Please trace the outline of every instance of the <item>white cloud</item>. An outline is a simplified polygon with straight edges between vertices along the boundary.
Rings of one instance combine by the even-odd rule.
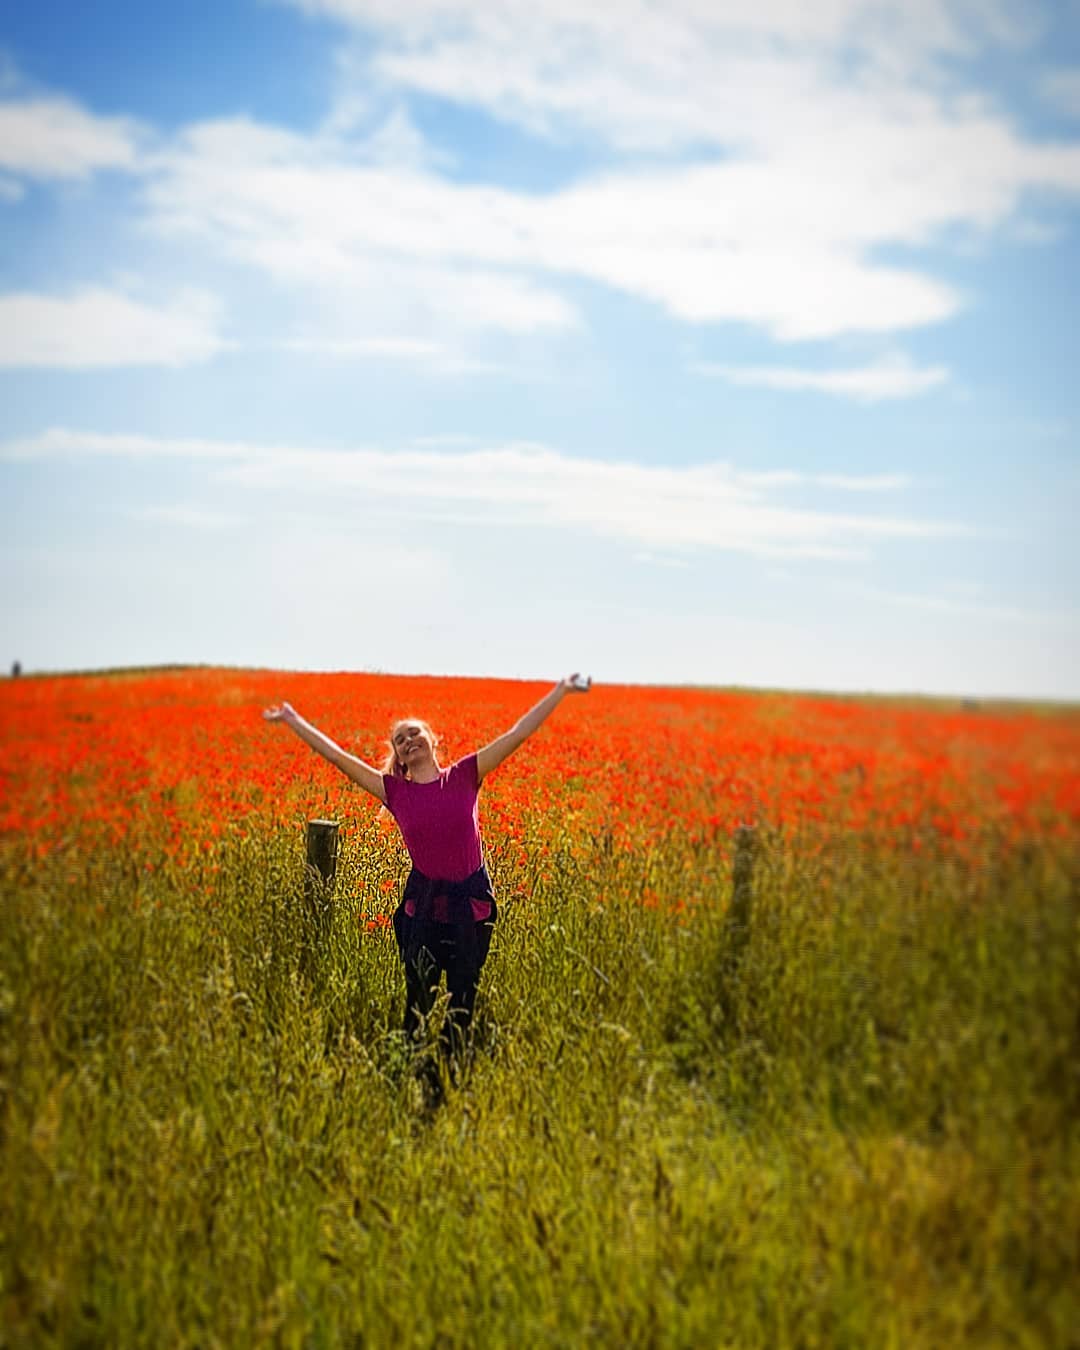
[[[524,273],[531,261],[516,218],[521,206],[513,194],[451,185],[425,172],[356,162],[355,151],[335,142],[278,131],[242,119],[191,127],[172,150],[157,157],[145,198],[150,224],[166,235],[196,235],[236,262],[260,268],[282,286],[304,295],[318,314],[320,339],[328,342],[421,341],[458,348],[461,336],[489,330],[522,335],[563,331],[580,323],[577,311],[564,297]]]
[[[597,281],[655,302],[686,321],[736,320],[763,326],[782,339],[822,337],[853,331],[885,332],[939,320],[956,311],[960,299],[950,288],[917,272],[866,260],[863,248],[903,234],[903,219],[859,224],[854,209],[830,228],[826,213],[804,192],[799,173],[774,177],[751,165],[727,164],[615,175],[540,197],[494,188],[445,182],[431,174],[355,165],[323,145],[240,121],[194,127],[179,147],[159,157],[146,199],[151,224],[166,234],[196,234],[236,261],[259,267],[285,286],[321,293],[324,319],[340,340],[393,334],[394,323],[442,334],[488,328],[524,334],[571,329],[580,319],[568,299],[534,280],[539,275]],[[328,320],[326,305],[338,305],[336,321]]]
[[[130,513],[133,518],[150,522],[170,524],[197,530],[217,531],[235,528],[245,523],[242,517],[197,505],[170,504],[136,509]]]
[[[446,376],[487,375],[505,373],[505,368],[500,364],[470,357],[441,343],[423,339],[396,336],[353,339],[342,339],[318,337],[292,339],[273,344],[281,349],[335,360],[357,362],[383,361],[412,363],[433,374]]]
[[[512,444],[492,448],[451,451],[370,449],[340,450],[77,432],[60,428],[0,446],[0,460],[35,459],[71,456],[122,456],[138,459],[177,458],[214,463],[220,481],[285,493],[291,500],[303,494],[338,503],[352,495],[363,504],[401,502],[414,520],[573,530],[630,542],[645,550],[678,555],[703,551],[734,551],[757,555],[849,559],[863,557],[875,542],[966,535],[972,531],[959,523],[881,515],[784,507],[762,485],[761,475],[745,474],[725,463],[672,467],[573,458],[544,446]]]
[[[869,402],[915,396],[942,385],[948,380],[949,371],[941,366],[918,368],[904,357],[891,357],[863,367],[827,370],[780,367],[742,367],[700,362],[693,367],[697,373],[721,378],[731,384],[787,391],[812,391]]]
[[[101,287],[87,287],[64,298],[23,292],[0,296],[0,367],[60,367],[81,369],[118,366],[152,365],[181,366],[210,359],[228,345],[219,334],[220,305],[214,297],[198,291],[181,292],[165,305],[150,305]]]
[[[452,372],[492,368],[467,350],[487,333],[557,337],[583,325],[567,283],[595,281],[651,303],[685,323],[748,323],[782,341],[826,339],[849,333],[892,333],[948,319],[965,297],[919,265],[917,249],[1000,227],[1032,230],[1023,213],[1029,193],[1080,195],[1080,144],[1025,141],[1003,112],[963,83],[963,59],[992,45],[1030,40],[1024,8],[1001,0],[823,0],[813,5],[771,0],[749,7],[725,2],[620,0],[582,6],[566,0],[509,0],[495,8],[450,0],[297,0],[308,11],[335,15],[363,32],[363,42],[338,52],[338,99],[310,136],[240,118],[192,125],[168,142],[125,118],[101,118],[62,97],[24,97],[0,102],[0,167],[21,175],[70,178],[113,166],[139,172],[145,222],[167,236],[192,236],[235,263],[256,268],[305,304],[319,326],[307,350],[344,354],[352,343],[429,343],[455,354],[432,367]],[[615,150],[607,170],[543,194],[445,178],[451,158],[417,128],[407,101],[416,92],[440,94],[536,132]],[[880,399],[916,392],[932,372],[826,372],[837,393]],[[805,375],[782,368],[769,377],[798,382]],[[899,245],[908,263],[883,261]]]
[[[353,340],[340,340],[315,338],[287,340],[280,345],[287,350],[322,354],[346,358],[375,356],[408,361],[426,361],[446,356],[446,349],[439,344],[427,340],[393,337]]]
[[[700,101],[710,62],[727,51],[736,59],[756,58],[764,71],[769,57],[786,56],[824,60],[839,48],[851,60],[890,70],[920,68],[928,59],[969,55],[989,45],[1024,43],[1036,35],[1029,7],[1007,0],[871,0],[760,0],[750,7],[735,0],[669,0],[662,8],[643,0],[597,0],[586,7],[569,0],[506,0],[494,7],[465,0],[319,0],[293,0],[306,12],[334,16],[379,41],[374,70],[386,80],[465,101],[482,101],[530,125],[548,126],[574,118],[600,120],[645,143],[678,124]],[[604,107],[595,94],[606,83],[610,106]],[[589,70],[600,73],[596,82],[580,79]],[[758,85],[757,94],[772,94],[772,85]]]
[[[114,169],[134,171],[139,165],[139,145],[143,134],[138,124],[129,118],[95,116],[68,98],[51,96],[0,101],[0,166],[10,172],[34,179],[82,179],[99,170]]]
[[[378,121],[371,132],[362,143],[364,159],[371,164],[398,169],[427,170],[453,168],[455,157],[432,146],[416,125],[405,108],[397,105],[384,119]],[[319,128],[321,137],[347,136],[357,129],[339,103],[332,116]],[[370,123],[370,112],[363,120]]]
[[[815,475],[812,481],[823,487],[842,491],[859,492],[884,492],[900,490],[909,486],[910,480],[908,476],[901,474],[883,474],[862,476],[841,474]]]
[[[772,471],[753,471],[741,473],[740,478],[747,486],[764,490],[775,488],[811,485],[834,490],[856,492],[889,492],[903,489],[909,486],[911,481],[907,475],[896,473],[882,473],[867,475],[843,474],[808,474],[785,470]]]
[[[659,555],[646,551],[640,551],[633,555],[634,561],[659,567],[684,569],[690,566],[686,558]]]
[[[844,583],[846,589],[877,602],[935,614],[1001,623],[1070,628],[1080,631],[1080,613],[1061,610],[1049,610],[1013,605],[992,603],[977,598],[981,590],[975,584],[942,583],[938,590],[931,592],[895,591],[858,582]]]
[[[535,133],[578,140],[584,130],[623,150],[679,152],[714,144],[740,151],[799,138],[810,145],[822,130],[853,131],[839,114],[846,106],[887,112],[886,98],[908,86],[952,90],[941,58],[955,62],[993,46],[1029,43],[1038,33],[1028,5],[1008,0],[765,0],[749,6],[736,0],[668,0],[662,7],[645,0],[596,0],[587,6],[567,0],[505,0],[497,6],[450,0],[293,0],[304,11],[335,16],[362,33],[362,43],[349,59],[350,88],[375,82],[392,90],[413,90],[476,106]]]
[[[339,112],[309,138],[236,120],[193,127],[157,164],[146,202],[158,229],[190,231],[289,286],[349,295],[350,303],[334,336],[345,339],[390,333],[394,314],[411,314],[409,331],[442,340],[456,328],[559,333],[580,321],[564,290],[569,281],[598,282],[656,305],[684,323],[748,323],[783,341],[899,331],[945,320],[962,308],[964,296],[919,265],[918,250],[1004,227],[1020,228],[1030,193],[1080,195],[1080,144],[1027,142],[1002,111],[964,85],[954,66],[940,62],[1027,37],[1015,6],[921,0],[905,5],[849,0],[807,6],[775,0],[751,7],[677,0],[661,8],[634,0],[586,6],[513,0],[497,7],[424,0],[403,7],[374,0],[315,0],[303,7],[336,14],[365,30],[365,43],[342,58],[351,78]],[[441,177],[438,147],[425,142],[402,105],[416,90],[466,103],[531,130],[615,149],[605,171],[541,194]],[[883,398],[913,391],[919,376],[868,378]],[[382,128],[373,120],[381,97],[392,109]],[[884,260],[898,246],[907,263]]]

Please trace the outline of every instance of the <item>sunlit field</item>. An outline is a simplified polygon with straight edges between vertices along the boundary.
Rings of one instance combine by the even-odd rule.
[[[474,1058],[432,1108],[417,1076],[432,1049],[401,1037],[403,982],[388,920],[409,867],[392,819],[260,710],[283,697],[352,752],[381,763],[393,719],[420,714],[437,729],[444,764],[493,739],[550,687],[509,681],[184,670],[0,682],[0,1345],[947,1347],[1075,1345],[1080,1312],[1080,714],[1076,710],[611,686],[571,700],[483,786],[480,817],[501,914],[480,988]],[[328,924],[305,900],[304,822],[318,816],[340,821],[340,859]],[[749,923],[732,922],[733,839],[740,825],[754,831]]]

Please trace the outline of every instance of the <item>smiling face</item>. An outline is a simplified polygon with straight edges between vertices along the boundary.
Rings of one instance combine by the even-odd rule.
[[[434,735],[427,723],[416,719],[404,719],[395,724],[391,732],[391,744],[397,761],[411,774],[423,766],[434,765],[436,742]]]

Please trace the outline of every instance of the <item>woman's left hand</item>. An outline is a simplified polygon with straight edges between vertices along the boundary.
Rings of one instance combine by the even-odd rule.
[[[588,693],[591,687],[591,677],[581,675],[580,673],[575,672],[567,677],[561,682],[565,690],[569,692],[582,693]]]
[[[268,721],[283,721],[287,723],[296,719],[296,712],[288,702],[283,703],[264,709],[263,714],[264,719]]]

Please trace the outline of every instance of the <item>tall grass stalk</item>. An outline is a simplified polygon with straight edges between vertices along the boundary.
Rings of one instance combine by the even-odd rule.
[[[150,869],[117,853],[55,854],[43,863],[13,847],[3,856],[0,955],[0,1340],[4,1345],[563,1346],[1068,1346],[1080,1321],[1080,915],[1074,856],[1058,845],[999,855],[975,872],[944,856],[899,855],[837,841],[814,853],[770,837],[759,846],[750,937],[735,953],[724,925],[731,867],[727,852],[669,846],[645,859],[598,849],[590,858],[555,852],[534,875],[496,857],[502,914],[481,989],[474,1060],[436,1111],[425,1106],[416,1067],[431,1048],[406,1044],[398,1030],[403,986],[392,938],[366,923],[387,901],[378,883],[398,862],[366,836],[345,845],[331,932],[307,964],[300,834],[229,839],[199,866]]]

